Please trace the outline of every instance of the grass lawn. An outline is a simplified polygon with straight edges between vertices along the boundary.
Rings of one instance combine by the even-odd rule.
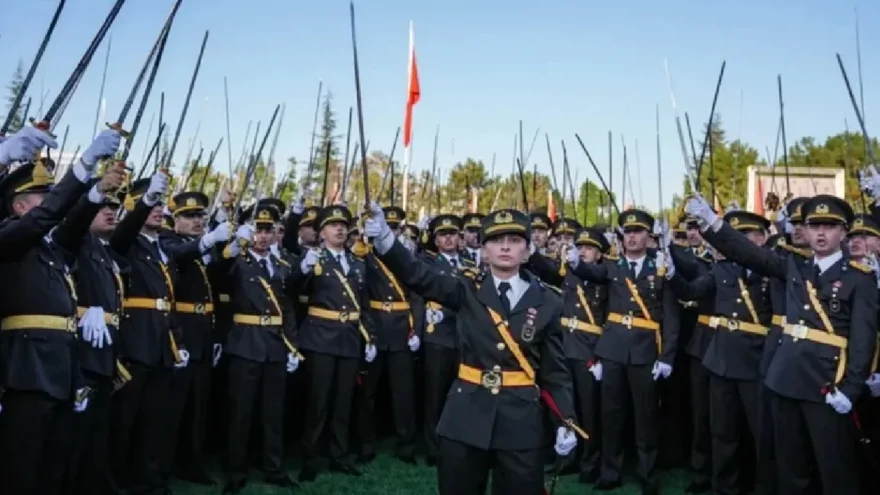
[[[380,454],[375,461],[364,469],[364,477],[355,478],[322,471],[315,483],[306,484],[294,493],[320,495],[338,494],[353,495],[435,495],[437,491],[436,470],[422,465],[415,467],[401,463],[389,455]],[[661,483],[662,493],[671,495],[682,494],[689,479],[684,473],[677,471],[663,473]],[[251,471],[248,485],[242,493],[248,495],[283,495],[291,492],[260,483],[263,476],[257,471]],[[579,495],[592,492],[588,486],[579,484],[576,476],[568,476],[560,479],[555,491],[555,495]],[[217,495],[222,487],[203,487],[183,482],[176,482],[171,486],[176,495]],[[631,481],[622,488],[612,492],[603,492],[615,495],[636,495],[640,493],[639,485]],[[290,472],[291,478],[296,479],[297,471],[294,467]],[[215,472],[215,479],[221,480],[220,472]]]

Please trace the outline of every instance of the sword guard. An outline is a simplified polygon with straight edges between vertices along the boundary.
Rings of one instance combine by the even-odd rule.
[[[107,127],[112,130],[119,132],[121,136],[127,139],[130,138],[130,132],[122,128],[122,123],[106,123]]]

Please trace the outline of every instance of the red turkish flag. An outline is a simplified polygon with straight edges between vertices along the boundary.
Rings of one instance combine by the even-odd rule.
[[[414,34],[412,22],[410,22],[409,38],[410,36],[409,46],[410,56],[409,54],[408,84],[406,108],[404,127],[404,149],[409,148],[412,136],[412,127],[413,107],[420,101],[420,88],[414,42]]]

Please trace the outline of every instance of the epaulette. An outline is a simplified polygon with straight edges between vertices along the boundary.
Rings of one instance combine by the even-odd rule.
[[[552,291],[558,295],[562,295],[562,290],[559,288],[541,281],[540,280],[540,285],[544,288],[548,289]]]
[[[615,263],[619,260],[619,256],[609,254],[605,256],[605,259],[613,263]]]
[[[460,259],[463,265],[468,265],[465,267],[476,267],[476,263],[472,260],[469,258],[465,257],[461,257]]]
[[[365,256],[371,252],[371,245],[367,244],[362,241],[358,241],[350,248],[351,253],[357,257],[361,258],[361,262]]]
[[[289,262],[280,257],[276,257],[276,259],[281,265],[289,268],[291,266]]]
[[[854,260],[850,260],[849,265],[858,270],[863,272],[867,274],[873,274],[873,269],[869,266],[860,262]]]
[[[799,248],[788,244],[777,246],[780,248],[788,251],[803,257],[808,258],[812,256],[811,251],[803,248]]]
[[[467,267],[459,268],[459,273],[460,273],[470,279],[480,281],[478,280],[482,280],[482,275],[483,275],[482,271],[476,268]]]

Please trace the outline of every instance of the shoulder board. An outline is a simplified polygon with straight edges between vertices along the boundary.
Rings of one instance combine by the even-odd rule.
[[[705,263],[710,264],[714,262],[714,260],[710,257],[707,255],[705,256],[696,256],[696,260],[697,259]]]
[[[858,270],[863,272],[867,274],[872,274],[873,272],[872,268],[869,266],[860,262],[854,260],[850,260],[849,265]]]
[[[460,259],[463,265],[467,265],[467,267],[475,267],[476,265],[474,261],[469,258],[465,257],[461,257]]]
[[[289,262],[284,259],[280,257],[277,257],[276,260],[282,265],[286,267],[290,267],[291,266]]]
[[[610,254],[605,256],[605,259],[611,262],[617,262],[619,259],[619,257],[615,255],[610,255]]]
[[[785,250],[803,257],[808,258],[812,256],[811,252],[808,249],[798,248],[787,244],[778,246],[778,247]]]
[[[557,260],[558,256],[556,252],[550,252],[548,253],[544,253],[543,256],[551,260]]]
[[[543,288],[548,289],[557,294],[557,295],[561,295],[563,291],[559,288],[541,281],[540,284]]]
[[[481,273],[481,271],[475,268],[467,267],[459,268],[459,272],[465,276],[472,279],[476,279]]]

